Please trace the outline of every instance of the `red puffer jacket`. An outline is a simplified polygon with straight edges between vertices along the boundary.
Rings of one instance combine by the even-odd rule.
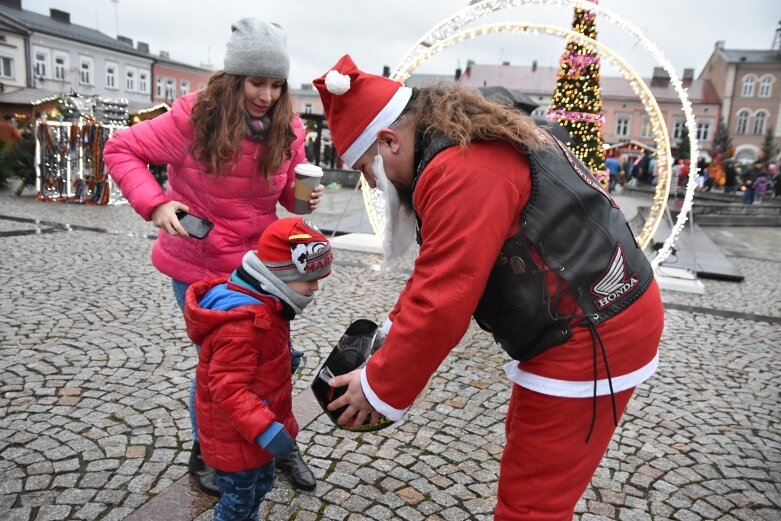
[[[289,341],[290,333],[289,324],[282,316],[282,304],[274,298],[254,293],[251,295],[264,303],[253,305],[244,305],[225,311],[202,308],[199,304],[202,298],[212,287],[225,283],[226,279],[222,278],[197,283],[190,286],[186,295],[185,314],[188,335],[192,341],[201,346],[196,379],[197,383],[196,404],[199,438],[202,456],[207,465],[224,472],[234,472],[259,467],[273,458],[257,444],[256,439],[274,421],[280,422],[294,439],[298,435],[298,426],[292,412],[291,351]]]

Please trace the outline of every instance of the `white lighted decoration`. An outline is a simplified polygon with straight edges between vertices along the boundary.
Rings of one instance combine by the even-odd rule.
[[[630,67],[606,46],[581,34],[559,27],[545,24],[517,23],[491,24],[467,30],[460,30],[464,25],[500,9],[533,4],[575,7],[594,11],[601,15],[600,20],[607,20],[617,25],[636,40],[650,53],[669,75],[671,84],[679,97],[686,117],[685,122],[690,136],[696,136],[696,127],[691,106],[681,81],[670,63],[656,46],[633,25],[606,9],[588,0],[483,0],[474,3],[441,22],[419,39],[395,69],[392,78],[403,81],[419,66],[436,53],[456,43],[482,35],[503,32],[510,32],[522,34],[544,34],[569,38],[599,53],[617,67],[641,100],[650,120],[659,155],[658,160],[659,179],[648,218],[638,240],[644,248],[648,245],[665,213],[670,184],[671,156],[667,130],[657,104],[646,84]],[[694,190],[697,185],[696,169],[691,168],[681,210],[670,234],[651,263],[655,268],[668,257],[675,241],[686,223],[692,205]],[[382,197],[362,182],[364,199],[373,229],[381,238],[383,228]],[[697,142],[693,138],[690,142],[690,156],[695,162],[698,155]]]

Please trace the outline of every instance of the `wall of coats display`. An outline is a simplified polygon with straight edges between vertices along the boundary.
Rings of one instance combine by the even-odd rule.
[[[122,125],[106,124],[94,121],[82,120],[74,122],[37,121],[36,126],[36,196],[39,200],[83,203],[100,205],[113,204],[126,201],[121,192],[112,182],[103,162],[103,149],[106,142],[115,131],[126,127]]]

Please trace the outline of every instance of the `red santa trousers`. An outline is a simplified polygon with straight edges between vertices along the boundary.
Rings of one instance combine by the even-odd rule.
[[[542,394],[514,384],[506,420],[506,444],[501,461],[495,521],[572,521],[575,506],[588,485],[604,454],[615,430],[610,395],[597,397],[597,416],[589,441],[585,442],[592,420],[593,398],[565,398]],[[616,408],[619,420],[634,391],[632,388],[615,394]]]

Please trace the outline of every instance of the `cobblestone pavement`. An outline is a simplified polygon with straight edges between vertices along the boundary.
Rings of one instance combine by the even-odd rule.
[[[201,495],[185,475],[191,440],[185,403],[195,359],[167,281],[148,261],[154,229],[125,206],[100,207],[41,202],[0,191],[0,520],[148,520],[211,519],[211,499]],[[781,520],[781,405],[778,388],[781,372],[781,297],[778,274],[781,263],[781,229],[707,229],[747,278],[743,283],[705,280],[705,295],[664,292],[668,306],[659,372],[638,390],[601,466],[577,507],[576,520]],[[298,440],[319,481],[314,493],[295,491],[281,474],[261,511],[263,520],[489,520],[494,504],[508,390],[501,368],[507,357],[474,325],[431,381],[430,390],[401,423],[377,433],[360,435],[339,431],[320,415],[304,426]],[[293,322],[294,343],[308,352],[294,387],[304,397],[317,368],[346,327],[354,318],[384,319],[406,277],[372,270],[379,260],[375,255],[339,250],[335,269],[317,301]],[[173,503],[162,501],[175,490],[184,490]]]

